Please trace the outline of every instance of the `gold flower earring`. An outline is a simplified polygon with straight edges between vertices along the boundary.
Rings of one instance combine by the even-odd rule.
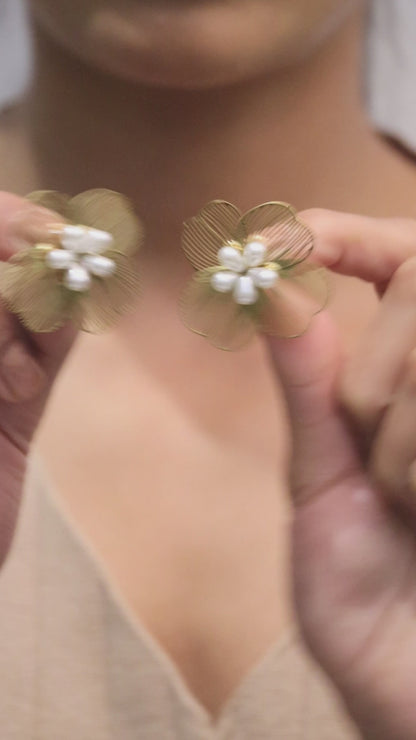
[[[255,207],[243,215],[234,205],[217,199],[205,206],[198,215],[184,223],[182,245],[186,256],[197,271],[181,297],[180,311],[184,324],[193,331],[208,338],[213,345],[221,349],[230,350],[244,347],[257,331],[281,337],[297,337],[306,331],[314,315],[323,309],[328,299],[328,284],[325,270],[306,261],[313,249],[314,237],[308,226],[299,219],[295,210],[287,203],[271,202]]]
[[[128,200],[118,193],[103,189],[95,189],[79,194],[73,198],[51,191],[40,191],[30,194],[26,199],[57,214],[57,222],[40,227],[31,221],[31,213],[22,216],[20,227],[22,249],[7,262],[0,265],[0,295],[7,308],[18,317],[26,328],[34,332],[52,332],[71,321],[79,328],[88,332],[99,332],[111,327],[133,305],[140,291],[140,284],[133,258],[143,242],[143,229]]]

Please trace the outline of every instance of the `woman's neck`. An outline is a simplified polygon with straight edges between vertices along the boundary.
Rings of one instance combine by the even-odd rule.
[[[86,67],[39,34],[37,78],[28,113],[41,186],[75,193],[91,187],[109,187],[125,193],[133,199],[146,224],[151,250],[172,251],[183,219],[193,214],[206,202],[214,198],[224,198],[244,209],[269,199],[287,200],[300,208],[308,206],[350,207],[347,193],[355,176],[362,179],[362,162],[368,160],[374,141],[365,123],[360,96],[361,17],[356,14],[314,56],[303,63],[269,77],[227,89],[196,92],[147,89],[123,83]]]

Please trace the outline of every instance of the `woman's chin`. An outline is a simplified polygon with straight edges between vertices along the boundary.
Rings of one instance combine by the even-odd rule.
[[[103,10],[92,17],[90,25],[85,30],[89,37],[83,45],[87,53],[92,48],[91,61],[122,77],[145,84],[169,87],[192,88],[203,88],[234,83],[255,75],[272,65],[272,57],[276,57],[276,31],[270,33],[269,45],[265,29],[275,18],[253,16],[252,23],[247,16],[236,12],[235,6],[229,5],[202,4],[198,9],[194,6],[186,11],[171,10],[157,13],[154,9],[146,13],[141,10],[135,18],[111,9]]]
[[[353,0],[276,0],[162,0],[81,0],[60,0],[32,0],[42,23],[61,44],[79,55],[93,65],[120,77],[143,84],[177,88],[200,89],[233,84],[250,79],[287,65],[308,54],[338,24]]]
[[[102,54],[96,50],[94,55],[84,54],[85,61],[98,68],[119,78],[148,87],[154,87],[189,90],[201,90],[234,85],[259,76],[267,72],[269,65],[264,60],[252,59],[238,60],[226,54],[203,52],[199,49],[181,47],[177,54],[173,49],[162,49],[130,52],[117,50],[117,54],[103,50]],[[107,51],[112,47],[107,46]]]

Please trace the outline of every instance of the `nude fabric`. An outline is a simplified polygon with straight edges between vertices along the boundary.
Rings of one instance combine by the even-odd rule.
[[[26,492],[18,529],[10,556],[0,575],[0,737],[5,740],[352,740],[360,736],[343,712],[338,699],[318,669],[307,656],[295,631],[288,633],[257,663],[228,700],[218,720],[213,722],[206,711],[191,694],[169,657],[121,603],[89,549],[75,531],[51,493],[38,462],[32,459],[27,477]]]

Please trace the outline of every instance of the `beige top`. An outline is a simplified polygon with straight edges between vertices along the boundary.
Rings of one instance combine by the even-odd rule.
[[[191,694],[169,657],[141,625],[133,619],[112,589],[91,552],[75,531],[48,490],[38,462],[32,460],[27,478],[27,488],[18,530],[11,553],[0,578],[0,737],[4,740],[352,740],[359,736],[341,710],[338,700],[317,668],[311,663],[294,632],[288,634],[271,648],[235,691],[215,723]]]

